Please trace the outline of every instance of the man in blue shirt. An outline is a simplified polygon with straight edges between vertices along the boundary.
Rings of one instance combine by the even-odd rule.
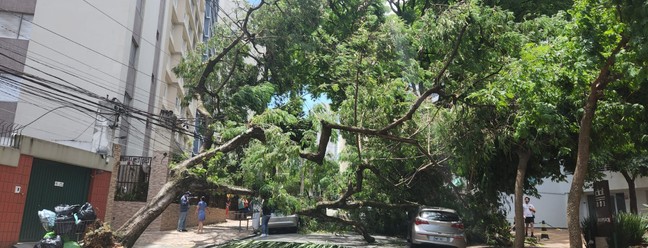
[[[192,194],[188,191],[183,194],[183,195],[180,199],[180,210],[178,223],[177,230],[180,232],[187,232],[185,223],[186,221],[187,212],[189,208],[189,196]]]

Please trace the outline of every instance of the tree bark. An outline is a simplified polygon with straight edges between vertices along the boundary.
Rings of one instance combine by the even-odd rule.
[[[525,226],[523,212],[523,208],[522,204],[523,202],[524,188],[525,176],[529,160],[531,156],[531,151],[527,148],[521,148],[517,151],[519,162],[518,160],[517,173],[515,183],[515,231],[514,248],[523,248],[525,239]]]
[[[620,170],[621,173],[624,177],[625,178],[629,188],[630,209],[630,213],[637,214],[638,212],[635,182],[635,177],[630,175],[627,171],[628,170]]]
[[[156,196],[149,200],[145,206],[141,208],[115,232],[115,236],[120,243],[126,247],[132,247],[145,230],[173,201],[180,193],[189,189],[200,187],[200,184],[191,185],[199,180],[190,173],[189,169],[211,158],[219,152],[226,153],[248,143],[253,138],[263,141],[265,141],[264,131],[258,127],[252,127],[242,134],[234,138],[216,149],[205,152],[184,161],[171,170],[170,177],[165,185],[161,189]]]
[[[576,165],[568,198],[567,211],[570,248],[582,248],[581,238],[580,215],[580,201],[584,184],[585,177],[587,173],[590,153],[590,137],[592,124],[598,100],[602,96],[603,92],[610,80],[610,68],[614,65],[616,56],[629,41],[628,37],[623,35],[620,41],[607,59],[605,64],[602,67],[597,77],[591,84],[588,98],[584,107],[584,114],[580,122],[577,157]]]

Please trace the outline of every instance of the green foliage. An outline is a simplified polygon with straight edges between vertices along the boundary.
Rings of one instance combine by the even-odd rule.
[[[464,1],[392,1],[400,6],[394,15],[386,14],[384,1],[372,0],[327,1],[304,0],[300,1],[276,1],[255,11],[248,24],[247,36],[217,63],[202,89],[197,87],[205,66],[202,55],[205,48],[220,52],[242,32],[233,24],[216,25],[212,39],[185,58],[173,71],[183,79],[188,98],[199,94],[206,110],[212,115],[208,128],[215,132],[215,143],[222,143],[242,133],[251,125],[264,127],[267,142],[252,141],[245,147],[226,154],[220,154],[192,171],[213,181],[238,185],[258,190],[281,212],[290,213],[314,206],[320,200],[337,200],[353,180],[359,165],[369,165],[380,173],[364,172],[362,190],[353,195],[352,200],[369,200],[390,203],[414,202],[457,209],[464,216],[470,241],[506,246],[509,235],[500,200],[501,193],[513,193],[517,164],[517,152],[524,148],[532,151],[524,191],[535,194],[535,186],[548,179],[562,180],[561,164],[573,166],[575,142],[582,113],[583,93],[598,74],[598,69],[623,35],[631,35],[635,45],[622,52],[611,76],[619,79],[600,103],[593,136],[601,145],[593,147],[596,164],[604,164],[625,155],[643,167],[647,144],[647,86],[643,36],[633,36],[644,32],[646,5],[628,1],[574,1],[543,1],[521,3],[506,0]],[[346,145],[338,154],[328,154],[322,165],[301,159],[300,152],[316,152],[322,121],[367,129],[380,129],[405,115],[419,95],[434,87],[441,87],[440,91],[425,101],[411,119],[384,134],[417,140],[421,147],[352,132],[334,130],[330,142],[344,141]],[[372,233],[404,235],[402,212],[375,208],[362,208],[346,212],[350,218],[366,222]],[[301,113],[307,96],[327,96],[331,106],[317,105],[308,113]],[[441,163],[421,169],[430,162],[421,149]],[[324,228],[330,225],[309,219],[309,225]],[[466,202],[459,202],[455,189],[466,194]],[[453,190],[452,179],[464,182]]]
[[[590,216],[583,219],[580,224],[581,230],[582,232],[588,248],[592,248],[594,246],[590,245],[589,244],[589,240],[593,241],[595,237],[597,232],[596,228],[597,224],[597,220],[595,215],[590,215]]]
[[[627,213],[618,213],[614,219],[614,235],[613,239],[608,240],[608,244],[612,247],[628,247],[633,246],[640,245],[645,241],[644,236],[648,230],[648,219],[644,216],[635,214]]]
[[[304,243],[283,242],[275,241],[241,241],[237,242],[231,242],[217,247],[224,248],[282,248],[342,248],[343,246],[328,244]]]

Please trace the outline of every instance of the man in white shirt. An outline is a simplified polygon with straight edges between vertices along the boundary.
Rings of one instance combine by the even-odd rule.
[[[530,202],[530,198],[525,196],[524,200],[523,209],[523,215],[525,218],[525,223],[526,227],[525,232],[525,236],[528,236],[529,229],[531,232],[531,237],[534,237],[533,229],[534,227],[534,221],[536,209],[533,205],[528,202]]]

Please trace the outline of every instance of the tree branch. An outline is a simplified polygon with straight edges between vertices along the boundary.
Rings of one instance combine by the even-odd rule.
[[[196,90],[198,93],[207,94],[213,97],[207,89],[206,85],[206,81],[209,75],[214,72],[214,66],[218,63],[241,41],[244,36],[246,36],[251,40],[252,36],[247,29],[247,24],[252,13],[260,8],[265,4],[265,0],[261,0],[258,6],[250,8],[247,12],[243,23],[240,27],[242,31],[242,34],[238,35],[236,39],[235,39],[226,47],[214,58],[209,60],[196,86]]]
[[[429,159],[433,159],[418,143],[418,141],[414,139],[401,137],[387,134],[382,134],[377,130],[348,126],[338,125],[340,124],[330,123],[325,121],[321,121],[322,128],[317,153],[301,153],[300,157],[310,160],[319,164],[322,164],[325,154],[327,145],[331,135],[332,129],[336,129],[361,134],[375,136],[389,140],[405,143],[411,144],[419,147],[419,150],[423,152]]]
[[[456,56],[458,52],[461,42],[467,28],[467,23],[462,28],[458,36],[452,51],[449,56],[449,58],[445,61],[444,65],[437,75],[434,80],[433,85],[436,85],[422,94],[410,108],[406,115],[388,125],[379,131],[379,133],[385,133],[389,130],[392,129],[406,121],[411,119],[413,115],[417,110],[425,99],[433,93],[440,93],[442,86],[440,83],[441,78],[445,73],[449,66]]]
[[[171,170],[170,177],[157,194],[147,202],[145,206],[141,208],[116,231],[115,234],[120,243],[126,247],[132,247],[136,240],[138,239],[148,226],[153,221],[167,208],[180,193],[188,189],[201,185],[200,180],[194,175],[189,173],[189,169],[211,158],[215,155],[220,152],[226,153],[246,144],[252,139],[257,139],[263,142],[266,140],[264,132],[260,127],[252,127],[242,134],[239,135],[217,148],[209,151],[204,152],[184,161]]]

